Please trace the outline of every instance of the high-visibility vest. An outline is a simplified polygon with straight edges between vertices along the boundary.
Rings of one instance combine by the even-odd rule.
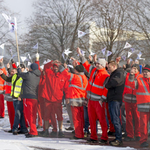
[[[130,101],[134,102],[134,100],[136,104],[136,96],[135,98],[136,92],[135,88],[136,84],[136,80],[139,78],[143,77],[140,73],[139,75],[139,71],[138,73],[133,76],[135,76],[134,80],[130,81],[132,80],[129,79],[130,73],[127,73],[125,83],[124,92],[123,93],[124,97],[124,101],[128,102],[132,102]]]
[[[88,81],[85,75],[83,75],[71,74],[71,76],[69,80],[70,81],[69,90],[68,88],[69,92],[69,95],[70,105],[75,106],[82,106],[85,98],[86,92],[86,88],[88,84]]]
[[[138,89],[136,91],[137,104],[150,103],[150,83],[147,83],[149,82],[145,80],[150,80],[150,77],[149,79],[147,78],[141,77],[143,78],[140,78],[136,81],[138,81]]]
[[[11,91],[11,96],[18,97],[19,97],[20,93],[21,93],[21,89],[23,81],[24,80],[20,77],[16,82],[17,74],[15,74],[16,75],[13,75],[12,80],[11,84],[12,82]],[[16,80],[15,86],[14,88],[13,84]]]
[[[82,62],[84,63],[82,64],[90,75],[89,81],[88,83],[87,90],[86,88],[87,93],[86,97],[91,100],[96,101],[98,101],[102,99],[106,99],[108,90],[105,87],[105,83],[106,79],[110,76],[106,70],[105,68],[98,70],[94,67],[92,65],[88,64],[88,61],[84,61],[86,62]]]

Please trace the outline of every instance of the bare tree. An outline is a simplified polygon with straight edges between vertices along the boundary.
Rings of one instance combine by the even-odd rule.
[[[130,13],[129,5],[133,2],[129,0],[110,0],[102,1],[96,0],[93,2],[95,6],[93,11],[95,11],[95,14],[96,24],[93,26],[97,26],[95,28],[93,27],[90,32],[92,33],[91,38],[92,41],[99,44],[96,45],[98,46],[94,48],[97,50],[99,50],[105,47],[110,51],[112,52],[112,55],[107,59],[110,60],[118,56],[125,51],[123,49],[126,41],[132,41],[131,43],[135,42],[134,41],[132,37],[133,36],[133,32],[134,31],[130,30],[130,20],[128,16],[128,13]],[[92,39],[93,37],[93,41]]]
[[[28,36],[28,40],[33,43],[31,44],[38,42],[40,46],[40,53],[48,57],[48,56],[52,59],[61,59],[63,51],[68,48],[72,51],[78,46],[77,37],[77,31],[82,28],[85,24],[84,22],[88,21],[89,19],[90,12],[91,8],[91,2],[87,0],[46,0],[48,1],[42,0],[38,0],[34,5],[36,11],[33,17],[33,18],[28,19],[28,22],[31,27],[31,28],[30,32]]]
[[[132,10],[132,14],[129,14],[129,16],[132,22],[131,21],[132,26],[133,24],[132,29],[135,31],[141,35],[141,37],[140,35],[137,43],[136,43],[138,48],[140,49],[145,56],[146,57],[150,57],[149,53],[150,51],[150,25],[149,27],[150,21],[150,1],[148,0],[136,0],[135,2],[130,5],[130,10]]]

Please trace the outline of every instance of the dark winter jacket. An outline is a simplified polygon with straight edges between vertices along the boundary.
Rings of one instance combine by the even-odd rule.
[[[108,102],[111,101],[115,100],[120,101],[122,101],[122,96],[124,88],[125,81],[124,70],[121,68],[116,69],[114,72],[112,72],[108,81],[106,85],[105,86],[108,90],[107,96],[107,100]]]
[[[41,73],[40,70],[37,69],[37,70],[30,71],[26,73],[22,73],[20,68],[18,68],[18,76],[21,77],[22,77],[23,81],[21,96],[21,98],[37,99],[38,95],[38,89],[40,78]]]

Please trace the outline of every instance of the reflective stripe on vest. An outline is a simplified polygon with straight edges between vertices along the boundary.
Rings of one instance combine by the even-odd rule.
[[[80,107],[78,106],[83,106],[83,101],[84,103],[85,98],[75,98],[71,99],[68,100],[70,100],[70,104],[71,106],[75,106]]]
[[[91,64],[89,70],[89,74],[91,74],[91,73],[94,68]]]
[[[98,101],[101,100],[102,96],[95,94],[89,91],[87,91],[87,98],[94,101]]]
[[[94,87],[101,88],[99,89],[104,89],[104,86],[100,86],[93,83],[89,81],[90,82],[88,83]]]
[[[14,76],[13,74],[12,80],[11,93],[11,97],[13,95],[15,97],[19,97],[20,93],[21,93],[21,89],[23,80],[21,77],[16,81],[17,77],[17,74],[15,74]],[[15,86],[14,88],[13,84],[16,80]],[[14,92],[14,93],[13,94],[13,92]]]
[[[73,78],[73,74],[71,72],[71,77],[70,77],[69,81],[70,83]]]
[[[80,79],[81,83],[81,86],[83,87],[80,87],[76,85],[70,84],[69,87],[73,87],[77,88],[81,90],[86,90],[86,88],[88,84],[88,82],[85,87],[84,89],[83,84],[83,82],[82,77],[78,75]]]
[[[0,84],[0,86],[4,86],[4,84]]]
[[[130,80],[128,76],[128,80],[131,82],[135,81],[136,78],[137,80],[137,77],[141,74],[138,74],[134,80],[131,80]],[[126,88],[133,89],[134,91],[134,89],[127,85],[125,85]],[[135,85],[136,87],[136,84]]]
[[[145,93],[138,92],[135,94],[140,95],[150,95],[150,94],[147,89],[145,84],[142,78],[140,78],[140,79],[145,90]]]

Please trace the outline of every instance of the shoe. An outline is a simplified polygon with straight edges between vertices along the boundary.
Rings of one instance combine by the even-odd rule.
[[[5,118],[1,116],[0,116],[0,118]]]
[[[58,136],[60,138],[61,138],[65,137],[64,133],[61,131],[59,131]]]
[[[50,134],[50,137],[57,137],[57,132],[52,131]]]
[[[12,135],[18,135],[18,132],[16,131],[11,132],[14,134]]]
[[[75,136],[74,136],[70,139],[82,139],[84,138],[79,138]]]
[[[12,130],[9,130],[6,132],[11,133],[12,133]]]
[[[97,143],[102,144],[107,144],[107,140],[99,139],[101,140]]]
[[[124,138],[124,141],[130,142],[128,141],[134,141],[134,138],[128,137],[128,136]]]
[[[64,129],[68,130],[74,130],[74,128],[70,127]]]
[[[143,142],[140,146],[141,147],[149,147],[149,144],[147,142]]]
[[[75,130],[73,130],[72,133],[75,134]]]
[[[136,138],[135,136],[135,141],[140,141],[140,137],[138,135]]]
[[[107,136],[115,136],[115,132],[108,131],[110,132],[106,133],[109,135]]]
[[[43,135],[45,131],[38,131],[38,135],[41,136]]]
[[[49,135],[49,134],[48,130],[43,131],[41,132],[41,136],[46,137],[50,136]]]
[[[43,126],[38,125],[36,128],[38,129],[43,128]]]
[[[37,137],[39,135],[33,135],[28,133],[28,134],[25,135],[27,139],[28,138]]]
[[[99,141],[92,139],[88,139],[87,142],[92,143],[97,143]]]
[[[119,146],[123,145],[123,142],[115,139],[115,140],[109,142],[110,145],[115,146]]]
[[[70,120],[67,120],[67,123],[70,123]]]
[[[22,132],[23,131],[18,131],[18,134],[28,134],[28,131]]]
[[[85,131],[84,134],[84,136],[85,138],[89,136],[90,133]]]

